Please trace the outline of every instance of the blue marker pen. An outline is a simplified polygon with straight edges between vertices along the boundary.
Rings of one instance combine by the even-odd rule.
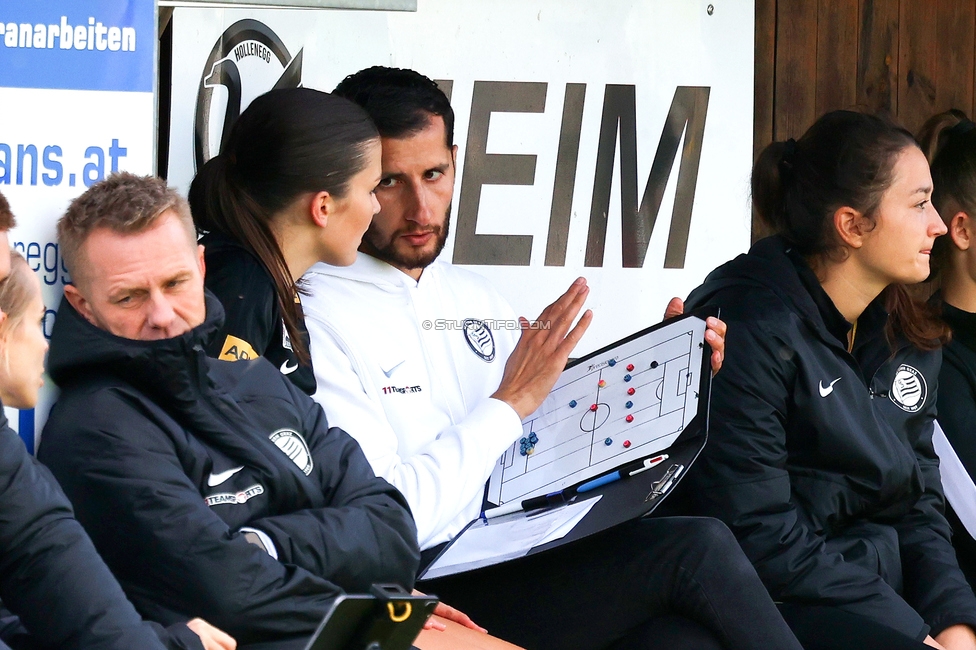
[[[622,477],[620,470],[608,474],[582,484],[576,488],[576,493],[583,493],[611,483],[621,479]]]

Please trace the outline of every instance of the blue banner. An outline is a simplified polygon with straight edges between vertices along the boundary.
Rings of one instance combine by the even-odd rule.
[[[56,0],[4,0],[0,5],[0,87],[152,92],[153,88],[154,54],[157,37],[154,0],[74,0],[70,3]]]

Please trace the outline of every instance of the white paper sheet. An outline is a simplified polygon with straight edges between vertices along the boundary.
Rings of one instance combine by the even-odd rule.
[[[946,437],[940,425],[936,421],[933,439],[933,446],[940,460],[940,470],[945,495],[969,534],[976,539],[976,485]]]
[[[500,518],[489,523],[479,520],[466,529],[428,569],[422,579],[427,580],[480,568],[524,556],[534,547],[562,538],[573,529],[599,500],[599,497],[571,504],[530,517],[520,514]]]

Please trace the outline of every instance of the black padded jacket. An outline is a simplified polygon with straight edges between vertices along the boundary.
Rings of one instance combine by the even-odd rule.
[[[260,356],[267,359],[305,393],[312,395],[316,389],[315,375],[310,361],[306,364],[300,364],[284,323],[271,276],[256,256],[234,241],[217,233],[209,233],[200,240],[205,247],[206,275],[206,287],[218,298],[225,310],[225,321],[206,349],[210,356],[228,361],[252,359]],[[309,337],[303,317],[297,324],[307,350],[309,344]]]
[[[860,315],[851,354],[844,345],[850,328],[804,261],[779,237],[758,241],[749,252],[715,270],[689,298],[687,308],[716,304],[728,326],[725,362],[712,387],[709,441],[683,489],[698,514],[715,516],[729,524],[775,601],[834,605],[920,639],[954,624],[976,625],[976,598],[961,573],[951,546],[938,465],[932,439],[941,352],[920,350],[903,341],[892,344],[885,337],[886,314],[881,296]]]
[[[203,649],[199,638],[182,623],[175,623],[169,631],[153,624],[143,622],[98,554],[82,527],[74,518],[71,505],[48,470],[28,454],[22,441],[9,427],[0,404],[0,596],[5,606],[0,622],[0,648],[39,648],[126,650],[134,648]]]
[[[80,520],[133,603],[150,619],[163,622],[199,615],[244,643],[310,636],[337,596],[345,592],[366,592],[374,582],[392,582],[411,587],[419,560],[416,529],[404,498],[385,480],[375,477],[357,443],[341,429],[330,427],[321,408],[264,359],[228,362],[208,358],[203,349],[224,318],[220,303],[207,293],[207,322],[181,336],[159,341],[135,341],[116,337],[88,323],[66,301],[62,301],[51,341],[48,370],[62,391],[45,427],[38,455],[60,481]]]

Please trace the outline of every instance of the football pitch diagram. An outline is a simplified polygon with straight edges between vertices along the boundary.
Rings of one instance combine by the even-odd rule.
[[[698,412],[705,325],[701,319],[691,317],[647,333],[580,362],[565,370],[549,395],[538,410],[523,421],[523,435],[500,458],[489,481],[488,501],[497,504],[559,490],[629,462],[649,456],[670,446]]]

